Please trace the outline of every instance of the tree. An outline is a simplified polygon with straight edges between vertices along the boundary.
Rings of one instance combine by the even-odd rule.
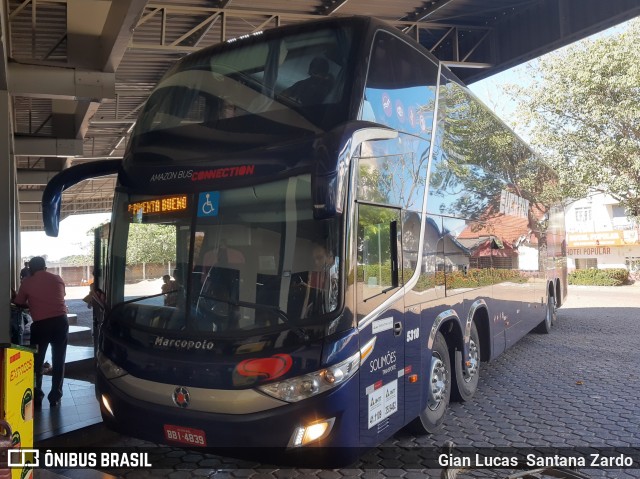
[[[127,264],[152,263],[165,263],[171,261],[175,261],[176,253],[176,231],[175,226],[155,224],[130,224],[129,239],[127,245]]]
[[[90,254],[86,254],[82,255],[73,255],[64,257],[60,259],[60,264],[67,266],[82,266],[93,265],[93,256]]]
[[[477,221],[479,225],[495,218],[501,218],[503,214],[500,210],[502,193],[507,191],[527,200],[530,206],[527,212],[532,226],[539,227],[538,222],[554,203],[560,200],[555,176],[547,163],[539,158],[483,105],[474,99],[462,88],[451,81],[441,92],[441,140],[436,144],[430,182],[430,196],[443,198],[438,211],[442,213]],[[433,201],[433,206],[437,206],[437,201]]]
[[[559,173],[561,189],[565,198],[576,199],[586,196],[590,190],[610,194],[624,207],[630,217],[640,218],[640,50],[637,46],[640,41],[640,20],[632,20],[622,32],[592,40],[584,41],[547,56],[531,65],[529,70],[530,86],[509,86],[506,90],[517,100],[519,116],[529,130],[533,145],[549,159]]]

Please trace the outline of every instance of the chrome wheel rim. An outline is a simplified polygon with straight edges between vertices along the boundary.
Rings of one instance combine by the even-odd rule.
[[[431,381],[429,386],[428,403],[429,410],[436,410],[445,399],[446,389],[448,380],[445,365],[439,357],[433,356],[431,360],[431,370],[430,375]]]
[[[464,371],[464,381],[469,382],[478,374],[480,362],[479,354],[479,350],[477,345],[471,338],[469,345],[469,355],[468,364]]]
[[[550,327],[554,321],[556,311],[555,300],[553,296],[549,296],[548,299],[547,310],[547,314],[545,320],[548,326]]]

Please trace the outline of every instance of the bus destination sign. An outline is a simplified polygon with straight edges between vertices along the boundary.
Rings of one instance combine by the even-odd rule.
[[[174,196],[164,197],[129,203],[127,208],[129,213],[133,216],[138,215],[157,214],[162,215],[186,211],[188,207],[188,199],[187,195],[178,195]]]

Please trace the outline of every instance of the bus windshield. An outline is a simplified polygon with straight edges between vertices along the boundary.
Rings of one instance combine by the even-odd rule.
[[[190,330],[215,335],[237,335],[321,324],[338,306],[339,250],[339,218],[318,221],[312,217],[310,174],[244,188],[159,197],[119,194],[117,208],[123,212],[115,224],[113,245],[114,269],[111,303],[124,310],[117,315],[125,321],[149,328],[180,331]]]
[[[328,130],[347,119],[347,67],[352,64],[352,29],[335,25],[302,33],[280,36],[269,39],[258,34],[189,56],[175,67],[158,85],[146,103],[132,135],[131,148],[158,147],[158,141],[167,142],[178,157],[197,146],[198,142],[218,142],[226,151],[251,147]]]

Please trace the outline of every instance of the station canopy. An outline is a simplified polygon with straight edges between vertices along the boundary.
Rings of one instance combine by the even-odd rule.
[[[231,38],[270,28],[329,16],[368,15],[387,21],[417,40],[451,68],[465,82],[472,83],[640,15],[640,3],[636,0],[323,0],[217,0],[174,0],[168,1],[120,0],[8,0],[1,5],[3,63],[0,69],[0,80],[12,98],[12,121],[22,230],[43,230],[40,203],[44,185],[55,173],[72,164],[122,156],[137,115],[152,89],[173,63],[186,54]],[[110,211],[115,178],[105,177],[86,181],[68,190],[63,197],[62,218],[74,214]]]

